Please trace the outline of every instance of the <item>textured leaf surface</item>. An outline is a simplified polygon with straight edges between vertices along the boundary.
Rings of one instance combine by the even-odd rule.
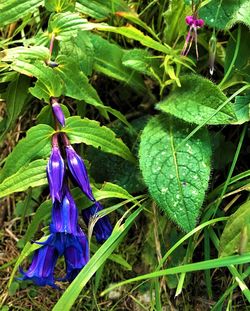
[[[199,16],[206,21],[204,23],[211,27],[215,27],[218,29],[228,29],[232,27],[235,23],[239,22],[243,23],[250,27],[250,0],[236,0],[238,1],[232,0],[223,1],[217,0],[212,0],[206,5],[202,7],[199,11]],[[215,18],[220,2],[221,6],[218,13],[218,17],[216,20]]]
[[[134,71],[127,67],[123,65],[122,61],[123,55],[124,57],[125,52],[120,46],[116,44],[112,44],[106,40],[96,35],[91,36],[91,41],[94,47],[94,53],[95,51],[94,57],[95,59],[94,68],[98,71],[108,76],[126,83],[139,92],[145,92],[145,87],[142,78]]]
[[[0,2],[0,13],[1,11],[0,18],[0,27],[6,25],[26,16],[27,14],[32,13],[37,9],[37,7],[43,3],[43,1],[39,0],[28,0],[30,1],[24,0],[17,0],[19,1],[13,0],[5,0]]]
[[[35,187],[43,185],[47,183],[46,172],[46,168],[47,160],[37,160],[32,162],[26,166],[24,166],[20,169],[14,174],[5,179],[0,185],[0,198],[6,196],[15,192],[25,191],[26,190],[30,187]]]
[[[10,62],[17,60],[17,59],[22,60],[28,59],[33,61],[37,59],[44,60],[42,61],[48,60],[50,56],[48,48],[41,46],[33,46],[31,47],[18,47],[12,48],[5,50],[0,54],[2,58],[2,61],[8,61],[6,62],[12,61]]]
[[[70,11],[74,9],[75,7],[75,0],[45,0],[45,5],[46,9],[53,12],[53,11],[57,12],[61,12],[69,10]]]
[[[237,124],[241,124],[249,121],[250,119],[250,95],[247,95],[243,96],[236,96],[234,105],[235,111],[237,118]]]
[[[69,137],[72,143],[84,143],[92,146],[96,148],[99,148],[105,152],[115,154],[125,159],[133,162],[135,160],[133,156],[127,146],[123,143],[121,139],[117,138],[114,132],[108,128],[104,126],[100,126],[100,123],[96,121],[87,119],[88,118],[82,119],[78,116],[74,117],[71,117],[66,120],[66,126],[64,130]]]
[[[149,189],[151,195],[160,207],[166,212],[169,217],[185,231],[190,231],[195,227],[204,198],[208,183],[210,171],[210,165],[211,151],[210,142],[207,130],[203,129],[193,136],[184,144],[178,147],[185,137],[191,132],[192,128],[187,125],[182,123],[177,120],[168,118],[164,116],[160,116],[151,119],[143,131],[141,138],[141,142],[139,151],[140,161],[140,166],[145,182]]]
[[[228,256],[240,251],[246,252],[250,252],[250,201],[247,202],[240,206],[235,213],[230,216],[225,227],[221,237],[220,244],[220,256]]]
[[[54,131],[51,127],[47,125],[42,124],[33,127],[27,132],[27,136],[21,140],[19,142],[16,146],[12,152],[7,158],[5,164],[3,168],[0,172],[0,181],[2,181],[6,178],[15,173],[22,167],[27,165],[31,161],[42,158],[48,157],[51,149],[51,142],[50,144],[51,137]]]
[[[203,124],[204,121],[207,124],[229,124],[234,122],[237,120],[232,107],[230,103],[229,103],[221,109],[212,117],[215,112],[227,99],[225,95],[219,90],[219,88],[210,81],[197,75],[191,75],[185,76],[181,79],[181,87],[171,92],[169,96],[157,105],[157,108],[164,112],[171,114],[181,119],[196,124]]]
[[[80,12],[98,19],[106,18],[109,14],[113,14],[117,11],[128,11],[129,9],[125,1],[121,0],[114,0],[110,1],[96,0],[92,1],[84,0],[78,0],[78,3],[77,8]]]

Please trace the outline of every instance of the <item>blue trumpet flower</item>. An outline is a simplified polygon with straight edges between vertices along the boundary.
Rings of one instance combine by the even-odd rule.
[[[62,188],[65,171],[65,168],[64,161],[61,155],[60,150],[57,144],[55,143],[54,142],[51,153],[50,158],[47,165],[47,176],[49,184],[50,189],[50,193],[53,204],[54,203],[56,198],[60,203],[62,199]],[[56,137],[54,134],[53,139]]]
[[[57,202],[54,202],[52,210],[52,221],[50,227],[50,232],[53,233],[67,233],[75,235],[77,235],[78,210],[77,209],[75,202],[66,185],[64,187],[64,191],[65,193],[63,199],[61,203]]]
[[[59,288],[55,285],[54,280],[54,271],[57,259],[58,259],[58,253],[55,247],[49,245],[45,245],[35,251],[32,261],[32,262],[28,270],[25,273],[21,268],[20,271],[23,275],[24,276],[18,279],[21,280],[29,280],[33,281],[36,285],[43,286],[49,285],[55,288]]]
[[[101,218],[95,223],[93,231],[95,235],[96,239],[98,243],[102,243],[106,240],[108,239],[111,234],[113,229],[109,219],[108,216],[105,216]],[[96,203],[90,207],[83,210],[82,212],[82,216],[87,226],[89,224],[90,220],[96,216],[97,212],[98,212],[103,209],[102,205],[98,202],[94,202]]]
[[[83,192],[88,198],[90,200],[94,202],[95,201],[90,184],[86,168],[83,160],[82,159],[76,152],[71,145],[67,145],[66,148],[66,153],[68,166],[71,173],[75,181],[80,188]]]

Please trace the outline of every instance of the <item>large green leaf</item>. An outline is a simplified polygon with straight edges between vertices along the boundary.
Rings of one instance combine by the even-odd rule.
[[[77,8],[80,12],[98,19],[107,17],[108,15],[113,14],[118,11],[127,11],[129,10],[128,6],[125,1],[121,0],[114,0],[110,1],[96,0],[91,1],[85,0],[78,0],[77,7]]]
[[[19,142],[14,149],[10,155],[6,158],[5,164],[3,168],[0,172],[0,183],[6,178],[14,174],[21,168],[26,165],[31,161],[42,158],[45,158],[49,156],[51,145],[50,143],[51,137],[54,131],[50,126],[43,124],[35,126],[28,130],[26,137],[19,141]]]
[[[196,133],[187,143],[180,145],[192,128],[186,124],[174,119],[163,116],[152,118],[147,125],[144,130],[141,137],[141,142],[139,151],[140,165],[145,182],[149,189],[150,194],[161,208],[166,212],[169,217],[185,231],[190,231],[195,227],[208,185],[210,170],[211,147],[207,130],[203,129]]]
[[[145,92],[145,86],[141,77],[133,70],[123,65],[122,60],[125,54],[125,50],[122,49],[119,45],[111,43],[101,37],[93,34],[90,38],[92,43],[94,47],[94,56],[95,60],[94,65],[94,69],[106,75],[118,80],[122,81],[138,91],[136,92]]]
[[[206,124],[229,124],[237,121],[233,108],[230,103],[229,103],[224,106],[216,113],[216,111],[227,99],[217,86],[207,79],[197,75],[189,75],[187,76],[183,76],[181,80],[181,87],[171,92],[169,96],[157,105],[157,108],[164,112],[171,114],[188,122],[196,124],[202,124],[206,121]]]
[[[1,60],[5,62],[12,62],[18,59],[21,60],[31,60],[33,61],[38,59],[44,61],[45,61],[50,58],[49,50],[48,48],[41,46],[32,46],[30,47],[18,47],[7,49],[0,53],[1,57]]]
[[[0,13],[1,11],[0,18],[0,27],[11,23],[16,21],[21,18],[22,18],[28,15],[26,14],[33,13],[38,7],[38,6],[43,4],[43,0],[28,0],[30,1],[24,0],[17,0],[19,1],[11,0],[5,0],[0,2]]]
[[[96,148],[99,148],[105,152],[111,153],[119,156],[125,159],[133,162],[135,161],[134,157],[131,153],[127,146],[123,143],[121,139],[115,137],[115,133],[110,129],[104,126],[100,126],[100,123],[96,121],[87,119],[88,118],[82,119],[76,115],[75,117],[71,117],[66,120],[66,126],[64,130],[69,137],[72,143],[84,143],[92,146]]]
[[[18,75],[15,80],[10,83],[9,84],[7,88],[6,103],[6,110],[7,116],[6,121],[5,128],[4,132],[0,135],[0,141],[1,141],[3,137],[13,125],[20,114],[26,102],[28,94],[28,88],[30,84],[30,79],[24,76],[20,75]]]
[[[211,27],[215,27],[218,29],[228,29],[232,27],[235,23],[239,22],[243,23],[250,27],[250,0],[223,0],[225,1],[217,0],[210,0],[208,4],[202,7],[199,11],[199,16],[205,20],[205,24]],[[217,14],[219,8],[217,19],[215,18]]]
[[[220,240],[220,256],[227,256],[231,255],[235,253],[248,252],[250,251],[250,201],[247,201],[242,205],[238,208],[236,212],[230,216],[225,227]]]
[[[0,198],[6,196],[15,192],[19,192],[27,190],[30,187],[35,187],[43,185],[47,183],[46,172],[46,168],[47,160],[36,160],[27,165],[22,167],[14,174],[5,179],[0,185]]]

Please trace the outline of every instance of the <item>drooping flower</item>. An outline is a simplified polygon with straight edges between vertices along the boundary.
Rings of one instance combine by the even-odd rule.
[[[186,16],[186,23],[189,27],[189,30],[185,40],[185,43],[182,52],[180,53],[184,56],[188,55],[189,52],[192,45],[193,41],[195,41],[196,57],[199,58],[198,50],[197,33],[197,29],[202,28],[204,25],[204,21],[203,19],[199,19],[195,16],[197,15],[195,14],[192,16]]]
[[[21,280],[29,280],[33,281],[36,285],[43,286],[49,285],[55,288],[57,288],[54,281],[54,271],[57,259],[58,259],[58,253],[55,247],[49,245],[45,245],[40,248],[36,250],[33,256],[32,262],[28,270],[25,273],[21,268],[20,271],[23,275],[24,276],[18,279]]]
[[[61,203],[57,202],[54,202],[52,210],[52,221],[50,227],[50,232],[53,233],[67,233],[75,235],[77,235],[78,213],[78,211],[73,198],[69,191],[68,187],[64,184],[64,195],[63,199]]]
[[[73,178],[77,184],[83,192],[88,198],[90,200],[94,202],[95,201],[90,184],[86,168],[83,160],[76,152],[71,145],[67,145],[65,149],[66,149],[67,163],[70,171],[73,177]]]
[[[66,266],[66,275],[64,279],[65,280],[72,281],[78,274],[82,268],[86,265],[89,260],[89,252],[88,241],[86,236],[83,232],[79,226],[78,227],[78,232],[77,236],[69,235],[68,234],[67,240],[65,244],[65,248],[64,255]]]
[[[93,231],[95,235],[96,239],[98,243],[102,243],[106,240],[108,239],[111,234],[113,229],[109,219],[108,216],[101,217],[103,218],[98,219],[94,226]],[[90,220],[95,218],[97,213],[98,212],[103,209],[102,205],[98,202],[95,202],[91,207],[87,208],[82,211],[82,216],[87,226],[89,224]]]
[[[59,147],[57,143],[57,137],[55,134],[53,137],[53,144],[51,153],[50,158],[48,162],[46,171],[50,189],[50,193],[52,201],[54,203],[56,198],[60,203],[62,199],[62,188],[65,171],[65,168],[64,161],[61,155]]]
[[[57,99],[53,97],[51,97],[51,105],[53,112],[54,115],[57,120],[61,125],[62,126],[64,127],[65,125],[65,117],[61,106],[60,103],[58,103]]]

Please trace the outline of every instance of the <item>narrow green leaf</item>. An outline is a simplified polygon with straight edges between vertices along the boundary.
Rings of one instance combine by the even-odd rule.
[[[144,207],[142,206],[131,214],[127,219],[121,226],[114,228],[112,234],[109,238],[98,250],[93,256],[87,264],[81,271],[78,275],[66,290],[62,296],[58,301],[54,307],[52,311],[61,311],[62,309],[65,311],[71,310],[71,308],[81,291],[90,279],[106,260],[112,253],[125,236],[133,223]]]
[[[115,133],[110,129],[104,126],[100,126],[100,123],[96,121],[87,119],[88,118],[82,119],[76,115],[75,117],[71,117],[66,120],[66,126],[64,130],[69,137],[72,143],[84,143],[92,146],[96,148],[100,148],[105,152],[111,153],[119,156],[125,159],[133,162],[135,161],[134,157],[129,150],[127,146],[123,143],[121,139],[115,137]]]
[[[240,252],[250,252],[250,201],[247,201],[237,209],[237,211],[229,217],[221,237],[220,242],[220,256],[228,256]]]
[[[114,0],[110,1],[96,0],[91,1],[85,0],[78,0],[77,7],[78,11],[87,15],[91,16],[95,18],[100,19],[104,18],[111,14],[113,14],[118,11],[130,11],[126,2],[122,0]]]
[[[208,119],[227,99],[217,86],[207,79],[197,75],[190,75],[186,76],[183,76],[181,80],[181,87],[171,92],[169,96],[158,104],[157,103],[157,108],[162,111],[173,115],[188,122],[200,125]],[[222,124],[230,124],[237,121],[233,108],[229,102],[206,123],[211,125]]]
[[[145,182],[149,189],[150,193],[159,206],[164,210],[171,219],[187,232],[193,229],[196,224],[208,185],[210,170],[211,147],[207,130],[203,129],[198,132],[185,144],[178,147],[182,141],[192,129],[186,124],[182,123],[175,119],[171,119],[164,116],[160,116],[151,119],[143,131],[141,138],[141,142],[139,151],[140,165]]]
[[[11,128],[22,111],[22,110],[25,105],[27,99],[28,93],[28,88],[30,83],[30,79],[26,77],[21,75],[22,76],[18,75],[15,80],[10,83],[7,88],[6,102],[6,106],[7,118],[4,132],[2,133],[0,137],[0,141],[1,141],[3,137]]]
[[[51,142],[50,144],[51,137],[54,131],[51,127],[47,125],[42,124],[33,127],[28,130],[26,137],[19,141],[19,142],[16,146],[12,152],[6,159],[4,167],[1,171],[0,178],[0,183],[6,178],[14,174],[22,167],[26,165],[31,161],[42,158],[48,157],[51,149]]]
[[[167,54],[171,53],[171,49],[169,46],[161,44],[150,37],[146,35],[144,35],[141,31],[134,27],[130,25],[129,26],[115,27],[107,25],[102,25],[98,24],[97,23],[96,28],[101,31],[105,31],[110,32],[117,33],[131,39],[138,41],[143,45],[145,46],[164,53]]]
[[[249,121],[250,119],[250,95],[247,95],[243,96],[237,96],[235,99],[234,110],[235,108],[235,113],[237,117],[237,124],[241,124]]]
[[[19,192],[27,190],[30,187],[35,187],[47,184],[46,172],[46,168],[47,160],[36,160],[25,166],[21,168],[14,174],[5,179],[0,185],[0,198],[11,194],[15,192]]]
[[[4,0],[6,1],[1,1],[0,6],[0,13],[1,11],[0,18],[0,27],[11,23],[17,21],[17,20],[26,16],[30,13],[32,13],[44,2],[40,0],[28,0],[30,1],[24,0],[17,0],[19,1],[11,0]]]

